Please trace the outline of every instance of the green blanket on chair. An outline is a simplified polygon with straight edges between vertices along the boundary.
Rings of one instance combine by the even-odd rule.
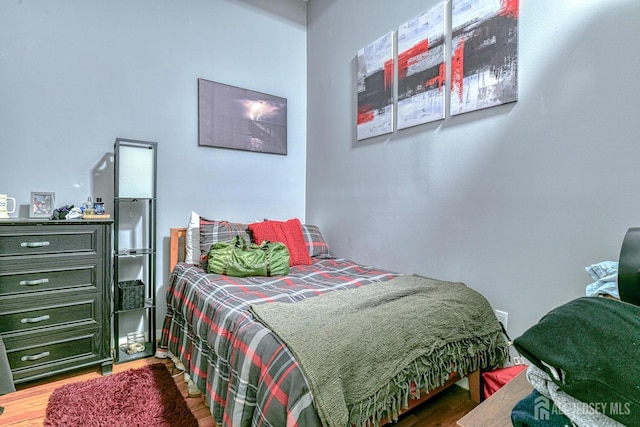
[[[601,297],[581,297],[549,311],[542,319],[514,341],[515,347],[530,361],[549,375],[562,391],[585,404],[583,408],[593,409],[629,427],[640,427],[640,306]]]
[[[483,296],[461,283],[445,282],[414,275],[401,277],[353,289],[325,294],[296,303],[273,303],[250,306],[255,317],[278,335],[296,357],[308,381],[320,419],[327,426],[365,425],[372,421],[376,424],[385,417],[396,419],[399,410],[407,405],[411,392],[411,383],[417,384],[429,391],[445,383],[452,371],[465,375],[479,368],[500,364],[507,353],[499,324],[491,307]]]

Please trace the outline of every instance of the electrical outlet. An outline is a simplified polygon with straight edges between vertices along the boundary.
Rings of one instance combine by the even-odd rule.
[[[508,324],[508,313],[504,311],[495,309],[495,314],[498,320],[503,326],[505,330],[507,330]]]

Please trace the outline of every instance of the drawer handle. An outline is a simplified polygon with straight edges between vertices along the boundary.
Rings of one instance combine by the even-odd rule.
[[[50,316],[48,315],[42,315],[42,316],[30,318],[25,318],[21,319],[21,323],[25,324],[28,323],[36,323],[48,320],[50,319]]]
[[[44,279],[30,280],[26,280],[20,281],[20,285],[23,286],[32,286],[36,285],[45,284],[49,282],[49,279],[47,278],[42,278]]]
[[[50,242],[46,241],[42,241],[40,242],[23,242],[21,243],[21,247],[33,248],[37,248],[47,246],[51,245],[50,244]]]
[[[33,361],[38,360],[45,357],[50,356],[50,352],[46,351],[39,354],[34,355],[26,356],[21,357],[21,361],[25,362],[26,361]]]

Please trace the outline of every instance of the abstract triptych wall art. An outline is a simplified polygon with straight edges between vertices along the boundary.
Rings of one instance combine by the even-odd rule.
[[[397,80],[395,79],[394,32],[390,32],[357,52],[357,139],[360,140],[394,132],[394,114],[397,113],[397,130],[445,119],[447,110],[451,116],[518,101],[518,36],[519,0],[449,0],[440,2],[434,7],[399,26],[397,32]],[[397,88],[397,111],[394,113],[394,95]],[[450,47],[446,42],[451,39]]]
[[[445,14],[444,2],[400,26],[397,33],[398,41],[398,75],[397,128],[401,129],[445,118],[445,84],[446,74],[445,51]]]
[[[357,139],[359,140],[393,132],[394,104],[393,94],[394,74],[394,65],[393,32],[390,32],[357,52]]]
[[[455,115],[511,102],[517,101],[518,47],[518,0],[452,0],[452,37],[451,60],[451,115]]]

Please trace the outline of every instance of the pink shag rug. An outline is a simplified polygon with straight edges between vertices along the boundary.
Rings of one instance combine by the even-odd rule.
[[[154,426],[189,427],[198,425],[197,421],[189,409],[169,372],[164,364],[154,364],[143,367],[80,383],[65,385],[55,390],[50,397],[46,411],[45,426],[128,426]]]

